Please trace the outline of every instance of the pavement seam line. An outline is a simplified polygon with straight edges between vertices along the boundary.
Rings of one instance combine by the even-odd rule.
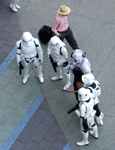
[[[33,103],[28,110],[19,123],[11,134],[10,136],[5,143],[1,149],[2,150],[10,150],[10,149],[18,137],[21,132],[22,132],[24,128],[27,124],[28,122],[31,118],[40,105],[44,99],[44,96],[42,92],[41,92],[34,101]],[[16,55],[16,48],[15,46],[12,50],[0,66],[0,77],[2,76],[4,72],[8,67],[12,61],[13,61]],[[71,147],[68,142],[63,149],[64,150],[71,150]]]
[[[40,105],[44,99],[44,97],[43,93],[40,93],[35,100],[26,113],[19,123],[14,130],[6,142],[1,149],[2,150],[7,150],[5,149],[9,150],[10,150],[10,149],[15,141],[18,137],[21,132],[22,132],[24,128],[27,124],[33,115]]]

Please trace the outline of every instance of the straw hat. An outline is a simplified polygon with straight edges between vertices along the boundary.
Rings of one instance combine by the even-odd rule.
[[[70,13],[71,9],[68,7],[64,5],[61,5],[57,12],[61,15],[66,15]]]

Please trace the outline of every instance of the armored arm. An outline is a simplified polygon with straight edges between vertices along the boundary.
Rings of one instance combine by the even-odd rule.
[[[60,48],[60,54],[64,57],[56,64],[59,66],[63,65],[64,63],[68,62],[68,56],[67,49],[66,50],[65,46],[64,46]],[[68,63],[65,65],[67,66]],[[64,65],[64,67],[65,67],[65,66]]]
[[[49,58],[53,68],[56,73],[57,71],[56,69],[57,67],[58,66],[56,62],[54,62],[52,57],[51,56],[50,54],[49,57]]]
[[[21,63],[21,41],[17,41],[16,44],[16,55],[17,63],[19,67],[19,75],[23,74],[22,73],[22,69],[24,69],[23,65]]]
[[[34,38],[35,43],[38,56],[39,62],[41,62],[42,64],[43,60],[43,51],[39,41],[37,38]]]
[[[49,42],[47,50],[48,57],[50,61],[55,72],[57,72],[57,69],[56,71],[57,66],[58,66],[56,62],[55,63],[51,55],[51,47],[50,42]]]
[[[19,66],[19,62],[21,61],[21,43],[22,42],[18,41],[16,43],[16,58],[18,66]]]
[[[47,52],[48,58],[50,54],[51,56],[51,47],[49,42],[47,49]]]

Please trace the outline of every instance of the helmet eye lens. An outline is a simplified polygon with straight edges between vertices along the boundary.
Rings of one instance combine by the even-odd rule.
[[[29,41],[27,41],[23,40],[24,44],[26,45],[30,45],[32,40],[31,38]]]
[[[77,63],[77,60],[73,58],[72,61],[72,62]]]
[[[33,40],[31,39],[28,41],[23,40],[23,42],[28,43],[26,42],[31,42]]]
[[[78,61],[74,59],[75,63],[76,62]]]
[[[57,46],[59,44],[57,43],[55,44],[49,43],[53,46]]]

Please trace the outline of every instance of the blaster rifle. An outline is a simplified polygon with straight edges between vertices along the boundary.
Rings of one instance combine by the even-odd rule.
[[[66,113],[69,114],[73,112],[80,107],[78,105],[80,104],[77,104]]]
[[[51,56],[50,54],[49,57],[49,58],[53,68],[55,72],[57,72],[56,67],[58,66],[56,62],[54,62],[52,57]]]
[[[23,74],[22,73],[22,69],[24,69],[23,65],[22,64],[20,60],[19,65],[19,75]]]

